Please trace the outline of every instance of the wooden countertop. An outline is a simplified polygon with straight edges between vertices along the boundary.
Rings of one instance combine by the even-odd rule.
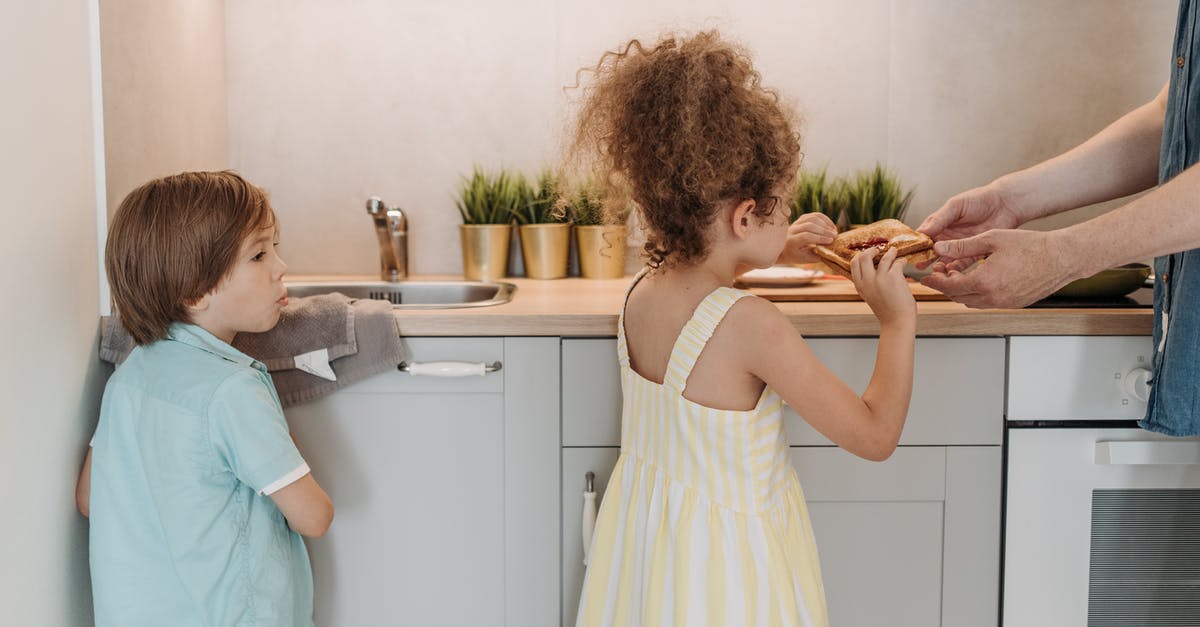
[[[614,336],[622,299],[631,277],[609,280],[570,278],[556,280],[504,279],[518,286],[511,301],[502,305],[471,308],[428,310],[396,310],[400,331],[408,336]],[[1151,308],[1119,308],[976,310],[949,301],[918,301],[918,336],[1079,335],[1151,335],[1153,322]],[[837,302],[780,302],[776,303],[804,336],[877,336],[878,324],[865,303],[858,301]],[[342,280],[376,280],[375,276],[288,276],[287,281]],[[461,276],[431,276],[411,276],[410,280],[461,280]]]

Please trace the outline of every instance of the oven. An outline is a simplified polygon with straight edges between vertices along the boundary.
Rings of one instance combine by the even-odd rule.
[[[1006,443],[1002,610],[1003,626],[1020,627],[1200,625],[1200,438],[1169,438],[1138,429],[1136,421],[1144,414],[1153,344],[1148,336],[1134,337],[1017,337],[1010,339]]]

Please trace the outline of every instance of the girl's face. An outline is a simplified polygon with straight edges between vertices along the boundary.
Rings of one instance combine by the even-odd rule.
[[[272,226],[255,231],[243,244],[232,269],[213,291],[206,295],[207,307],[193,316],[197,324],[227,342],[231,342],[237,332],[262,332],[272,329],[278,321],[281,310],[287,303],[287,293],[282,280],[288,267],[277,254],[277,229]]]
[[[777,191],[776,195],[763,201],[771,204],[770,208],[771,212],[767,215],[752,215],[750,221],[751,228],[748,248],[751,258],[746,262],[756,268],[769,267],[777,261],[786,244],[789,224],[789,210],[785,194]]]

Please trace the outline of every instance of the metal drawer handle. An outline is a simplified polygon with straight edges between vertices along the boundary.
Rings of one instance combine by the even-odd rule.
[[[583,558],[583,564],[587,566],[590,548],[594,531],[597,513],[596,502],[596,493],[594,489],[594,472],[588,471],[585,475],[585,490],[583,494],[582,530]]]
[[[433,361],[431,362],[401,362],[397,369],[415,376],[452,377],[483,376],[488,373],[499,371],[502,367],[501,362],[496,361],[489,364],[481,362],[446,361]]]
[[[1095,444],[1095,463],[1099,465],[1200,465],[1200,442],[1140,441],[1108,441]]]

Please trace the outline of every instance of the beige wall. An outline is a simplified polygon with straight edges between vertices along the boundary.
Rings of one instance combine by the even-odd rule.
[[[96,348],[98,327],[97,208],[95,188],[89,34],[89,1],[51,0],[43,2],[7,2],[0,9],[0,189],[4,190],[3,226],[0,230],[0,295],[0,328],[5,329],[4,347],[0,355],[0,533],[0,625],[61,626],[91,625],[91,605],[86,548],[86,525],[74,508],[73,491],[85,448],[95,421],[101,386]]]
[[[1177,0],[1016,0],[986,3],[939,0],[766,1],[669,0],[664,2],[551,0],[327,3],[315,0],[260,0],[226,5],[230,165],[271,190],[283,224],[283,254],[294,272],[375,272],[378,252],[362,202],[373,193],[410,211],[412,269],[419,274],[460,270],[453,195],[459,178],[475,164],[532,169],[554,156],[567,107],[561,86],[573,82],[574,71],[632,35],[652,36],[665,28],[717,27],[752,47],[766,83],[776,87],[803,112],[806,162],[842,173],[884,161],[918,189],[910,221],[914,223],[954,193],[1068,149],[1137,104],[1153,97],[1167,76]]]
[[[149,179],[186,170],[216,170],[228,168],[223,0],[122,0],[118,2],[100,2],[101,46],[103,80],[106,177],[109,215],[128,192]]]

